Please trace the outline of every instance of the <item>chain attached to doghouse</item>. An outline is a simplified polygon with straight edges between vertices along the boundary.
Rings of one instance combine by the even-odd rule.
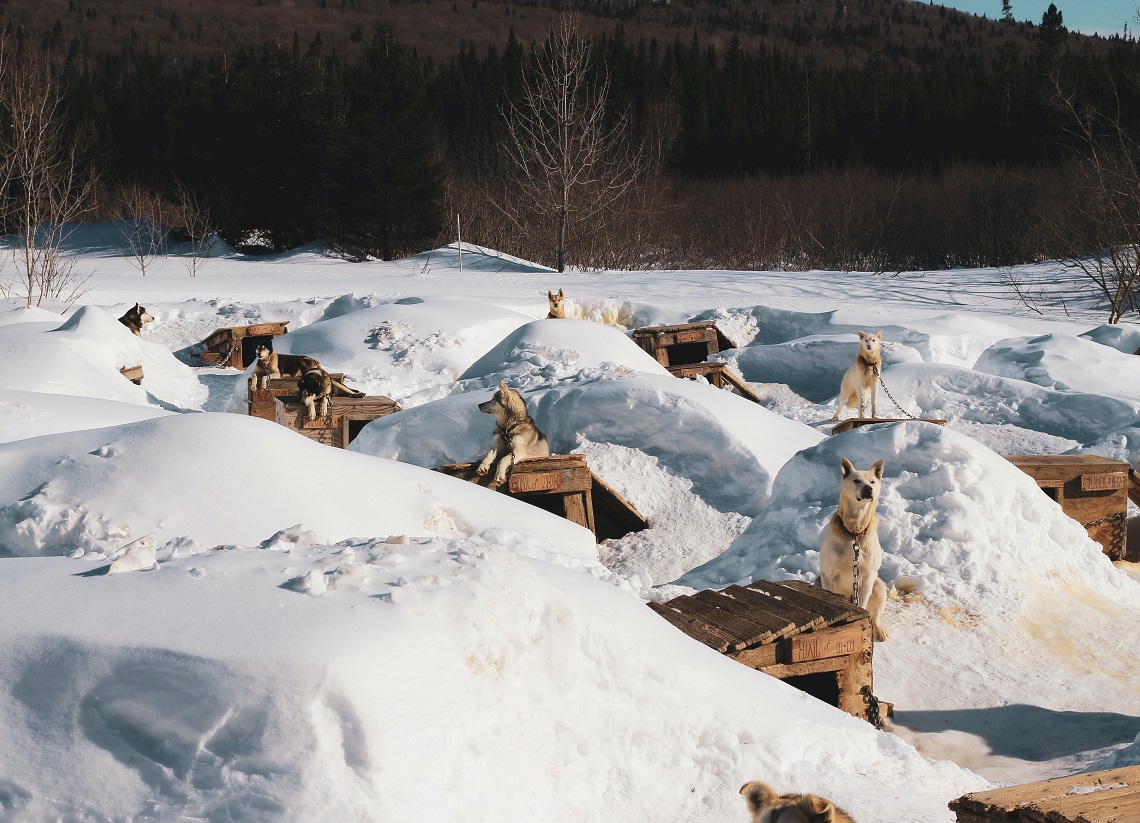
[[[853,551],[853,586],[852,603],[857,606],[859,602],[859,570],[860,548],[858,541],[858,536],[853,541],[852,545]]]
[[[1088,522],[1080,524],[1087,529],[1106,523],[1112,523],[1111,538],[1113,546],[1124,546],[1126,541],[1127,525],[1127,512],[1117,512],[1117,513]]]
[[[867,703],[867,720],[877,729],[881,729],[883,719],[881,713],[880,702],[876,696],[872,693],[870,686],[864,685],[860,692],[866,705]]]
[[[223,357],[218,361],[221,368],[225,368],[229,362],[233,354],[238,348],[238,344],[234,343]]]

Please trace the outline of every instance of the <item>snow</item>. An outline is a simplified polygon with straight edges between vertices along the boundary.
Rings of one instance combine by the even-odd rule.
[[[1140,721],[1134,715],[1140,581],[1132,563],[1111,564],[1081,528],[999,454],[1092,452],[1140,464],[1140,399],[1135,388],[1140,325],[1104,326],[1100,299],[1054,263],[1025,267],[1018,274],[1066,291],[1064,311],[1026,313],[992,269],[886,275],[837,272],[557,272],[486,248],[453,244],[403,261],[347,263],[318,245],[259,259],[218,246],[193,279],[173,253],[143,278],[120,253],[116,225],[81,226],[67,241],[91,289],[75,307],[0,305],[0,818],[18,820],[513,820],[718,821],[746,816],[736,789],[749,779],[828,797],[865,821],[951,821],[946,802],[968,791],[1139,761]],[[889,639],[875,648],[875,693],[897,706],[888,734],[705,648],[657,617],[644,602],[749,578],[814,578],[821,528],[835,508],[839,457],[863,466],[884,458],[888,470],[880,510]],[[494,422],[476,409],[501,379],[519,389],[556,452],[584,452],[593,471],[648,516],[650,529],[596,546],[588,531],[507,496],[428,470],[485,454]],[[397,399],[405,410],[367,425],[348,451],[327,448],[244,412],[245,375],[231,368],[194,368],[191,355],[213,328],[271,321],[290,323],[276,349],[315,356],[352,385]],[[705,383],[672,378],[625,333],[636,326],[710,320],[738,347],[720,355],[749,380],[762,407]],[[883,424],[827,438],[840,378],[854,358],[854,332],[885,329],[885,385],[904,408],[949,424]],[[157,319],[137,338],[114,319],[137,300]],[[546,320],[546,291],[563,288],[569,320]],[[142,387],[117,371],[142,364]],[[899,414],[880,390],[879,414]]]

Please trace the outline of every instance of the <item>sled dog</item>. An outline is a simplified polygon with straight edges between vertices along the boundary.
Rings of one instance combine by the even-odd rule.
[[[547,317],[549,319],[565,318],[564,303],[564,297],[561,287],[559,291],[556,295],[548,290],[549,311]]]
[[[825,799],[811,794],[796,794],[792,793],[779,795],[768,785],[759,781],[752,781],[741,787],[740,794],[744,797],[751,815],[751,823],[854,823],[853,819],[844,811]]]
[[[279,354],[273,351],[272,346],[266,343],[261,343],[255,348],[256,360],[253,372],[254,378],[254,388],[269,389],[269,379],[288,378],[301,378],[306,372],[321,368],[319,362],[313,358],[301,355]]]
[[[881,459],[865,471],[856,470],[845,456],[841,461],[841,484],[839,508],[825,529],[820,551],[820,584],[826,590],[845,596],[870,613],[872,619],[874,639],[879,642],[888,639],[881,622],[886,597],[886,585],[877,577],[883,554],[877,535],[878,518],[875,511],[879,497],[885,464]]]
[[[136,303],[133,308],[129,309],[125,314],[117,319],[124,325],[136,336],[141,336],[141,329],[148,323],[153,321],[154,319],[143,306]]]
[[[327,417],[329,413],[329,405],[333,390],[333,382],[330,375],[319,366],[305,371],[298,382],[299,395],[306,410],[306,416],[308,420],[314,420],[318,417]]]
[[[868,389],[871,394],[871,418],[877,417],[877,380],[882,367],[881,345],[883,330],[870,335],[861,330],[857,332],[860,340],[860,348],[855,362],[847,371],[842,380],[839,396],[839,404],[832,421],[837,421],[841,412],[848,407],[854,408],[857,402],[860,419],[864,417],[865,409],[865,395]]]
[[[476,470],[477,475],[484,476],[495,466],[493,485],[498,485],[505,481],[512,466],[517,461],[533,458],[550,456],[550,449],[547,439],[537,428],[534,422],[529,416],[522,395],[507,386],[505,382],[500,382],[499,386],[491,400],[479,404],[480,411],[494,416],[496,421],[492,446]]]

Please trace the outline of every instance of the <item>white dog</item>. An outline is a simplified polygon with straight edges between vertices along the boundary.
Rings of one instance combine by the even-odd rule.
[[[871,418],[877,418],[877,380],[882,368],[882,359],[881,348],[883,329],[871,335],[859,330],[858,334],[860,341],[860,348],[855,362],[846,372],[842,380],[839,396],[839,404],[832,421],[837,421],[841,412],[848,407],[854,408],[858,403],[858,416],[863,419],[865,412],[865,395],[868,389],[871,393]]]
[[[880,492],[885,462],[881,460],[865,471],[856,470],[848,458],[841,458],[842,475],[839,508],[825,529],[820,552],[820,583],[824,589],[853,599],[858,606],[869,612],[873,622],[874,639],[879,642],[888,638],[880,621],[886,599],[886,585],[877,577],[882,560],[882,549],[877,536],[878,519],[875,512]]]

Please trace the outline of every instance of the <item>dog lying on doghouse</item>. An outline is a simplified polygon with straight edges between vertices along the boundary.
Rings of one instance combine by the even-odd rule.
[[[512,466],[517,461],[532,458],[550,456],[549,442],[528,415],[525,402],[520,393],[508,387],[505,382],[501,382],[492,399],[479,405],[480,411],[494,416],[496,421],[492,446],[475,471],[478,476],[485,476],[494,466],[492,485],[499,485],[505,481]]]

